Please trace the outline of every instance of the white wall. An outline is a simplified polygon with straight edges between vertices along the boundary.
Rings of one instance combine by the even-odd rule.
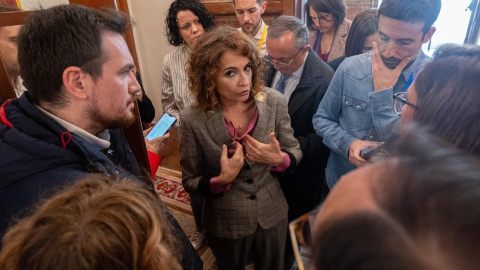
[[[69,4],[69,0],[20,0],[20,3],[22,7],[22,9],[27,10],[33,10],[41,8],[39,7],[48,8],[56,5],[63,4]]]
[[[173,0],[128,0],[130,14],[134,19],[136,23],[133,29],[136,47],[143,84],[147,94],[154,104],[156,111],[156,116],[154,121],[158,120],[162,115],[161,94],[163,60],[164,56],[176,48],[169,45],[164,35],[165,19],[167,11]]]

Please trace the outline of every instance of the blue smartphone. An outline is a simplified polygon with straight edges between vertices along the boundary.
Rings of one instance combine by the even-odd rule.
[[[158,137],[162,136],[167,133],[170,128],[174,125],[177,119],[173,116],[167,113],[166,112],[150,131],[146,136],[145,138],[149,140],[152,140]]]
[[[362,158],[366,160],[368,160],[373,156],[381,152],[384,152],[385,148],[385,144],[386,143],[382,142],[380,143],[379,143],[375,146],[371,146],[361,149],[359,155]]]

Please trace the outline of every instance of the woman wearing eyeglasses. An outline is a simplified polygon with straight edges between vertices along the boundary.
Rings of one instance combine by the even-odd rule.
[[[348,37],[346,41],[345,51],[345,55],[334,60],[329,62],[328,64],[335,72],[346,57],[362,54],[368,52],[372,50],[372,42],[377,41],[378,37],[378,9],[370,9],[362,12],[357,15],[352,22],[350,30]]]
[[[318,54],[320,58],[326,62],[329,62],[345,55],[345,48],[346,42],[350,28],[352,22],[345,18],[346,14],[346,5],[345,0],[308,0],[305,5],[305,9],[307,20],[307,26],[309,29],[309,43],[313,50]]]
[[[413,84],[409,87],[406,97],[408,101],[401,97],[395,95],[394,107],[397,111],[401,111],[403,125],[412,121],[428,128],[432,133],[456,147],[461,148],[475,155],[480,156],[480,108],[479,104],[480,98],[480,46],[462,47],[454,45],[449,45],[438,49],[434,56],[434,60],[426,65],[416,78]]]

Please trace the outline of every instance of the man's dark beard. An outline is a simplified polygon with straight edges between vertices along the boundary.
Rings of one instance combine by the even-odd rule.
[[[245,24],[242,25],[242,30],[243,28],[243,27],[247,25],[252,27],[252,31],[248,32],[249,34],[253,34],[254,31],[255,33],[255,29],[259,27],[258,26],[259,26],[261,22],[258,22],[257,26],[253,25],[255,24],[249,24],[251,23]]]
[[[385,65],[390,69],[395,69],[400,63],[401,61],[402,60],[394,57],[391,57],[387,58],[382,55],[381,56],[381,57]]]
[[[89,113],[90,113],[90,119],[95,123],[101,127],[101,130],[108,129],[124,128],[128,127],[135,122],[135,112],[134,114],[135,107],[131,109],[132,113],[132,117],[130,118],[126,118],[126,117],[119,119],[111,120],[113,119],[107,119],[103,117],[103,116],[99,114],[98,110],[94,109],[91,109]],[[130,104],[132,101],[131,101],[127,104]],[[134,102],[136,102],[135,98]]]
[[[387,58],[382,55],[381,56],[381,57],[384,63],[387,67],[388,68],[393,70],[394,69],[400,64],[402,60],[394,57]],[[408,68],[414,61],[416,59],[411,59],[410,61],[404,69],[404,70]]]

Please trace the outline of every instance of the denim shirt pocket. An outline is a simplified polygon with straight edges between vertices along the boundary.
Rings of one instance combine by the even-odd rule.
[[[344,121],[347,126],[351,128],[356,128],[361,127],[363,119],[366,109],[368,102],[359,99],[351,96],[347,94],[344,94],[342,99],[343,115]]]

